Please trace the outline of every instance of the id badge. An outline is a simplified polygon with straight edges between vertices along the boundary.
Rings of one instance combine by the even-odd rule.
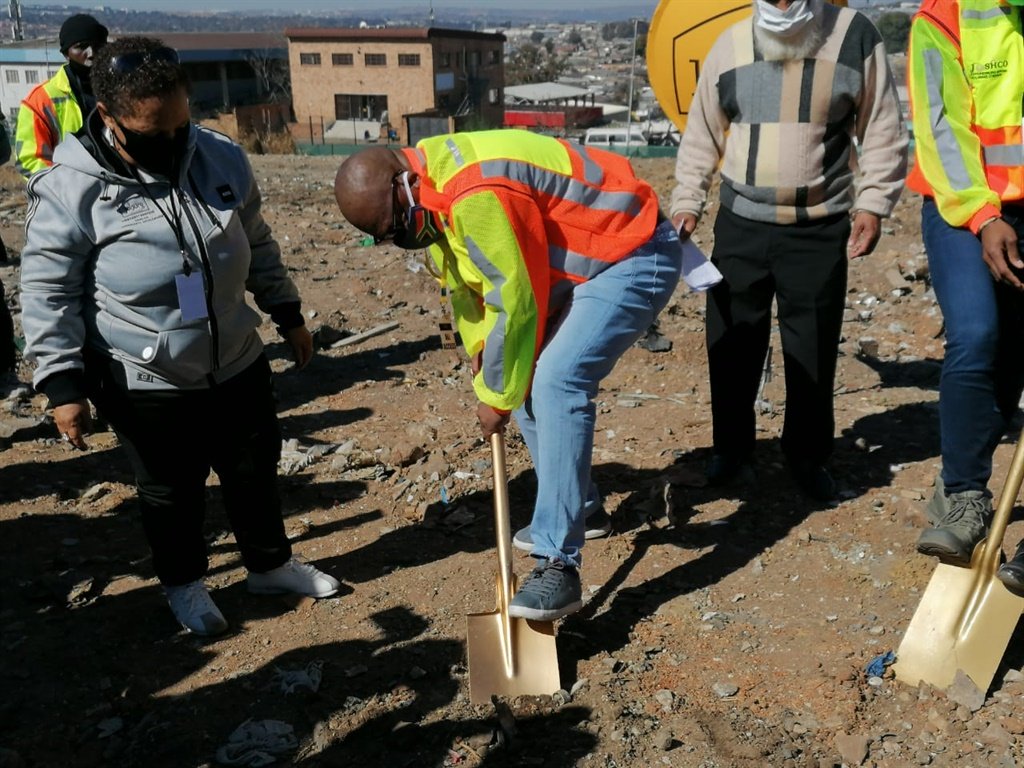
[[[179,274],[175,276],[175,280],[179,304],[183,321],[188,322],[204,319],[208,317],[203,281],[201,272],[197,270],[187,274]]]

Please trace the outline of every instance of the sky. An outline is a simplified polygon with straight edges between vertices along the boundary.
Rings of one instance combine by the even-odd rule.
[[[130,8],[134,10],[203,10],[226,11],[261,10],[280,10],[288,5],[279,0],[172,0],[97,0],[96,6],[106,5],[113,8]],[[653,12],[657,0],[557,0],[560,6],[575,10],[585,9],[636,8]],[[292,8],[308,11],[335,11],[352,12],[367,9],[367,0],[303,0]],[[433,0],[435,10],[446,8],[498,10],[509,5],[509,0]],[[428,9],[431,0],[374,0],[372,6],[374,10],[421,8]],[[539,9],[551,10],[551,0],[515,0],[514,5],[518,10]],[[33,6],[54,5],[54,0],[21,0],[24,7]],[[85,6],[94,5],[85,0],[69,4]]]

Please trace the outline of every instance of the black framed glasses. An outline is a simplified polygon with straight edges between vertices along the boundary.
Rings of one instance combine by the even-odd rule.
[[[150,61],[167,63],[174,65],[179,65],[179,57],[177,51],[166,46],[162,46],[148,51],[139,51],[116,55],[110,59],[109,66],[112,72],[123,75],[131,73]]]
[[[405,225],[402,212],[400,208],[398,196],[398,182],[404,171],[396,173],[392,178],[390,187],[391,195],[392,218],[391,227],[381,235],[374,235],[374,244],[378,245],[387,240],[392,240],[401,232],[405,230]]]

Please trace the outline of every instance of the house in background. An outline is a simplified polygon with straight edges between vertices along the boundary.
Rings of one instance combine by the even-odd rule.
[[[506,127],[519,127],[565,136],[577,129],[587,128],[603,121],[602,107],[596,103],[594,94],[587,89],[555,82],[543,82],[506,87],[505,91],[506,101],[504,123]]]
[[[468,128],[501,127],[504,119],[504,34],[437,28],[286,28],[293,104],[296,122],[296,140],[317,143],[334,140],[339,142],[394,141],[411,145],[425,136]]]
[[[238,106],[265,102],[277,98],[286,99],[288,90],[287,45],[285,38],[277,34],[253,33],[151,33],[179,52],[180,59],[192,82],[191,100],[194,111],[228,110]],[[37,85],[52,77],[65,62],[56,38],[16,42],[0,46],[0,105],[11,123],[16,120],[21,100]]]

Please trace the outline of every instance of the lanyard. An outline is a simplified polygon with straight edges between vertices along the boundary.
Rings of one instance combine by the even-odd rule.
[[[169,202],[169,212],[158,202],[147,184],[138,173],[134,166],[129,165],[130,171],[135,179],[142,187],[146,194],[171,228],[175,236],[182,260],[182,270],[186,277],[190,276],[192,268],[188,258],[182,222],[182,209],[175,206],[176,193],[180,194],[180,190],[172,183],[170,187]],[[183,204],[179,201],[178,206]]]

